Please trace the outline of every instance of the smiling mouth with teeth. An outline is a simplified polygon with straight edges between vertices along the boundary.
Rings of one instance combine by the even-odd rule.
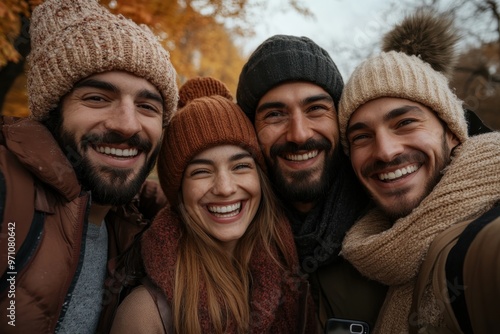
[[[404,168],[398,169],[392,172],[379,174],[378,175],[379,180],[384,181],[392,181],[402,177],[406,175],[411,174],[417,171],[419,167],[415,164],[416,165],[411,165]]]
[[[233,204],[229,205],[222,206],[214,205],[207,206],[208,211],[215,216],[219,218],[227,218],[235,216],[240,213],[241,209],[241,202],[238,202]]]
[[[318,150],[314,150],[303,154],[289,154],[285,155],[285,159],[292,161],[303,161],[311,159],[317,156],[319,152]]]
[[[126,149],[118,149],[105,146],[98,146],[100,147],[96,147],[96,151],[103,154],[121,157],[134,157],[138,155],[138,151],[136,148]]]

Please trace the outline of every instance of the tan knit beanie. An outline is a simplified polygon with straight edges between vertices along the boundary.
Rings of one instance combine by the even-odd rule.
[[[449,86],[448,78],[442,73],[435,70],[428,61],[432,58],[428,55],[447,43],[433,41],[429,43],[424,39],[450,39],[449,32],[446,28],[446,34],[439,29],[435,29],[445,21],[424,12],[420,12],[415,15],[407,18],[402,23],[389,33],[389,37],[398,40],[392,41],[392,45],[406,44],[412,47],[410,52],[406,49],[400,52],[388,50],[370,58],[357,67],[346,84],[341,98],[338,117],[342,144],[345,152],[349,155],[349,147],[346,135],[347,127],[351,116],[361,105],[372,100],[383,97],[393,97],[406,99],[423,104],[435,112],[439,118],[445,122],[448,127],[457,137],[462,142],[468,138],[466,121],[462,103],[457,97]],[[428,44],[419,48],[415,43]],[[414,41],[416,35],[423,40]],[[418,29],[431,29],[426,31],[418,31]],[[408,21],[411,21],[410,29],[408,29]],[[437,58],[442,60],[449,59],[445,57]],[[409,53],[416,52],[417,56]],[[401,27],[407,28],[403,32]]]
[[[237,104],[232,101],[232,97],[226,86],[221,82],[209,77],[189,79],[179,90],[179,108],[166,128],[161,150],[158,159],[158,173],[160,184],[170,203],[174,207],[178,205],[178,196],[184,171],[192,158],[206,149],[220,145],[237,145],[249,151],[261,168],[265,170],[265,164],[253,125]]]
[[[164,100],[164,112],[165,120],[169,119],[176,108],[178,98],[175,71],[170,61],[170,56],[147,26],[136,24],[131,20],[119,15],[114,15],[94,0],[47,0],[35,8],[32,15],[30,30],[32,51],[28,58],[28,84],[29,106],[33,117],[38,120],[44,120],[59,103],[61,98],[70,91],[77,82],[91,75],[113,70],[125,71],[147,80],[158,89]]]

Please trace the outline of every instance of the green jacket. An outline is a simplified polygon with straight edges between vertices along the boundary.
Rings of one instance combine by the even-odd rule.
[[[318,319],[323,334],[326,321],[330,318],[340,318],[352,320],[364,321],[372,328],[374,327],[379,311],[384,301],[387,290],[387,287],[377,282],[368,279],[364,277],[347,261],[340,256],[338,261],[326,266],[321,267],[316,271],[310,275],[311,288],[317,309]]]

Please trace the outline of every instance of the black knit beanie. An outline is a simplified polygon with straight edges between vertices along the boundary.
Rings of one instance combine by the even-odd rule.
[[[274,87],[284,82],[305,81],[317,84],[330,94],[337,109],[343,87],[343,81],[340,73],[328,53],[309,38],[284,35],[276,35],[267,39],[253,52],[248,61],[244,66],[240,75],[237,90],[237,102],[253,123],[254,121],[256,108],[262,96]]]

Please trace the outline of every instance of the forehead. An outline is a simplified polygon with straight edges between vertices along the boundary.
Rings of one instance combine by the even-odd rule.
[[[259,102],[259,104],[270,101],[291,102],[298,100],[301,100],[307,97],[312,95],[325,94],[329,95],[324,89],[317,85],[313,83],[309,82],[301,82],[289,82],[283,83],[271,89],[265,94],[264,94]]]
[[[108,83],[125,90],[128,89],[136,90],[134,89],[146,89],[154,92],[159,94],[158,89],[151,83],[147,80],[134,74],[124,71],[108,71],[91,75],[79,81],[76,86],[87,81],[91,80],[100,81]]]
[[[209,159],[213,160],[218,159],[226,159],[231,157],[237,154],[247,153],[249,152],[240,146],[227,144],[228,145],[220,145],[209,148],[204,150],[196,155],[192,160],[199,159]]]
[[[383,97],[369,101],[359,107],[351,116],[349,121],[349,125],[359,122],[365,123],[376,122],[383,122],[388,121],[387,115],[394,112],[396,110],[408,110],[408,113],[417,112],[428,117],[437,118],[437,115],[427,107],[420,103],[406,99],[389,97]],[[415,107],[417,108],[410,108]]]

